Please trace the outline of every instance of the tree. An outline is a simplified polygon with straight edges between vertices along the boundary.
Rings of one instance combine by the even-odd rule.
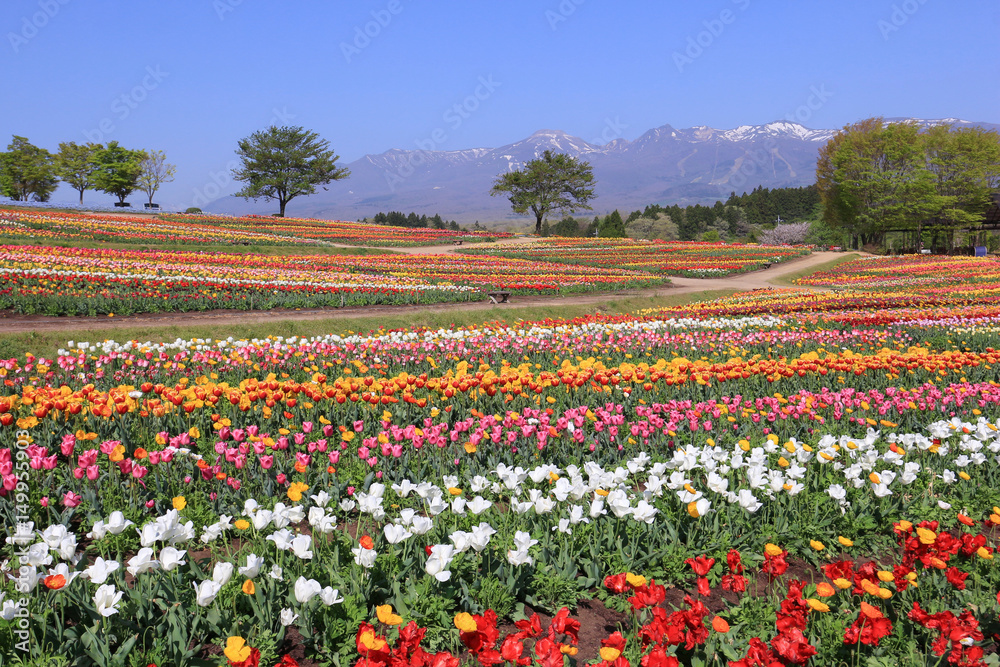
[[[804,243],[811,229],[812,223],[806,222],[800,222],[776,225],[773,229],[765,230],[758,235],[758,242],[765,245],[796,245]]]
[[[308,131],[301,127],[284,127],[271,126],[239,141],[236,153],[241,162],[241,167],[232,171],[235,180],[246,183],[245,187],[234,195],[247,199],[277,199],[280,207],[279,216],[284,217],[286,205],[294,197],[314,194],[316,186],[347,178],[350,174],[348,169],[335,166],[338,156],[329,147],[329,143],[314,132]]]
[[[913,234],[913,245],[922,242],[923,230],[929,226],[938,234],[946,233],[949,247],[953,244],[955,231],[977,227],[989,205],[989,193],[1000,184],[1000,139],[996,132],[975,128],[954,130],[947,124],[923,131],[914,123],[886,123],[880,118],[871,118],[844,128],[821,149],[817,169],[817,185],[824,207],[824,220],[832,226],[845,230],[863,243],[881,243],[889,231]]]
[[[143,169],[142,164],[147,156],[145,151],[139,150],[127,149],[119,145],[117,141],[112,141],[104,148],[97,151],[97,169],[94,175],[94,186],[99,190],[118,197],[119,203],[124,204],[126,198],[138,187],[138,181]]]
[[[138,187],[148,195],[149,203],[153,204],[153,197],[163,183],[173,182],[177,166],[167,163],[164,151],[148,151],[141,163],[142,171],[138,179]]]
[[[97,154],[104,146],[94,143],[79,145],[74,142],[64,142],[59,144],[59,151],[54,158],[57,175],[63,181],[79,192],[79,202],[82,206],[84,192],[95,187],[95,176],[98,169]]]
[[[580,222],[571,216],[565,216],[557,223],[550,230],[551,235],[559,237],[579,237],[582,233]]]
[[[865,244],[881,244],[887,230],[901,230],[916,225],[938,206],[932,177],[926,168],[924,154],[918,138],[920,128],[914,123],[886,123],[880,118],[871,118],[844,128],[821,149],[817,170],[817,184],[824,206],[825,219],[832,225],[842,227]]]
[[[547,214],[562,211],[571,213],[578,209],[592,210],[588,203],[594,196],[594,179],[590,164],[561,153],[555,154],[546,149],[541,157],[526,163],[523,169],[512,171],[497,177],[490,192],[491,196],[507,194],[514,212],[524,214],[530,210],[536,217],[536,234],[541,232],[543,220]]]
[[[598,228],[598,237],[605,238],[622,238],[626,236],[625,231],[625,224],[618,210],[617,209],[604,218]]]
[[[942,232],[948,235],[948,247],[954,246],[954,232],[960,229],[976,229],[982,225],[984,213],[991,203],[990,195],[1000,186],[1000,138],[995,131],[987,131],[976,127],[953,130],[949,124],[929,128],[923,136],[928,169],[933,176],[938,208],[932,212],[931,222],[936,232]]]
[[[0,154],[0,189],[4,195],[16,200],[27,201],[33,198],[37,201],[47,202],[51,194],[59,186],[52,154],[45,149],[34,146],[24,137],[14,135],[6,153]]]

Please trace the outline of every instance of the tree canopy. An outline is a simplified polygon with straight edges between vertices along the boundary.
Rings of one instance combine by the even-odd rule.
[[[117,141],[112,141],[104,148],[99,149],[96,154],[97,164],[97,169],[94,175],[94,185],[99,190],[115,196],[119,199],[119,203],[124,203],[126,198],[138,187],[138,180],[142,172],[142,162],[148,156],[144,150],[127,149],[119,145]]]
[[[162,184],[172,182],[176,172],[176,166],[166,162],[166,157],[164,151],[148,151],[141,163],[142,169],[137,182],[139,189],[146,193],[151,205],[153,201],[153,197]]]
[[[104,147],[99,144],[91,143],[79,145],[74,142],[64,142],[59,144],[59,151],[55,156],[55,164],[58,177],[79,192],[79,202],[82,206],[84,192],[95,187],[95,176],[98,169],[97,154]]]
[[[45,149],[32,145],[27,138],[14,135],[6,153],[0,153],[0,192],[15,200],[28,201],[32,198],[38,201],[48,201],[50,195],[58,187],[58,180],[52,154]]]
[[[490,192],[491,196],[505,194],[509,197],[514,213],[525,214],[530,210],[536,218],[536,233],[541,233],[543,220],[548,213],[573,212],[578,209],[592,210],[588,203],[594,196],[594,186],[595,182],[590,164],[562,153],[554,154],[547,149],[541,157],[526,163],[523,169],[512,171],[498,176]]]
[[[921,242],[923,229],[928,228],[945,235],[950,247],[958,230],[978,228],[990,203],[989,194],[1000,185],[1000,138],[996,132],[975,128],[955,128],[946,124],[923,130],[913,122],[887,123],[881,118],[870,118],[845,127],[821,149],[817,166],[817,185],[824,207],[824,219],[832,226],[845,230],[863,244],[882,244],[887,232],[913,232],[916,244]]]
[[[247,199],[277,199],[280,207],[278,215],[284,217],[287,202],[298,196],[314,194],[316,186],[328,184],[332,181],[346,178],[351,174],[347,168],[336,167],[338,156],[329,147],[329,143],[314,132],[306,130],[302,127],[283,127],[271,126],[239,141],[236,153],[241,163],[240,167],[232,171],[234,180],[247,184],[235,195]]]

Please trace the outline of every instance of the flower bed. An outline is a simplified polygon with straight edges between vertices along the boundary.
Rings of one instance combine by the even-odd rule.
[[[225,216],[189,215],[167,215],[166,219],[198,222],[202,224],[247,226],[266,232],[299,238],[351,245],[382,247],[408,247],[454,243],[460,240],[464,242],[481,242],[513,237],[510,232],[478,231],[461,231],[424,228],[409,228],[345,221],[336,221],[251,215],[234,218]]]
[[[364,246],[400,247],[443,244],[459,241],[474,243],[512,237],[511,233],[477,231],[471,232],[415,228],[401,228],[354,222],[256,216],[237,217],[208,215],[166,214],[155,217],[110,215],[98,213],[72,213],[52,211],[31,211],[14,208],[0,208],[0,241],[13,242],[25,239],[86,240],[149,245],[164,244],[201,244],[277,246],[318,245],[329,243]]]
[[[250,254],[48,248],[32,246],[0,246],[0,275],[5,279],[0,290],[0,308],[28,314],[65,315],[126,314],[221,309],[265,310],[279,308],[330,307],[482,300],[488,290],[501,289],[517,294],[560,294],[662,285],[665,280],[632,271],[581,267],[494,258],[477,258],[436,255],[300,256],[273,256]]]
[[[370,664],[563,664],[565,654],[593,664],[917,664],[943,656],[955,664],[982,665],[998,624],[1000,403],[998,313],[986,306],[956,335],[956,306],[859,307],[849,294],[840,305],[828,294],[810,311],[793,295],[781,317],[746,313],[760,294],[667,312],[434,331],[407,330],[303,339],[70,343],[58,355],[0,361],[0,479],[11,541],[3,546],[11,577],[0,589],[0,645],[6,655],[17,650],[20,617],[39,661],[58,654],[88,664],[108,664],[117,650],[145,664],[305,664],[320,660]],[[578,626],[587,599],[621,622],[618,632]]]
[[[629,239],[582,239],[557,238],[544,240],[530,246],[492,249],[475,249],[462,252],[469,254],[481,254],[603,267],[620,267],[660,274],[698,278],[719,277],[759,270],[766,266],[809,254],[809,248],[782,246],[768,246],[718,243],[649,241]]]

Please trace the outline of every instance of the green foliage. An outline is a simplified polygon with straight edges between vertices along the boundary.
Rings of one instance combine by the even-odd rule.
[[[60,179],[78,191],[80,195],[79,203],[83,205],[83,195],[85,191],[95,187],[95,177],[98,167],[97,157],[99,151],[104,148],[100,144],[90,143],[83,145],[79,145],[74,142],[64,142],[59,144],[59,151],[55,156],[54,161],[57,173]]]
[[[185,213],[190,214],[198,214],[203,213],[201,209],[197,207],[190,207],[184,211]]]
[[[627,233],[630,238],[642,239],[675,241],[679,239],[679,230],[677,225],[666,212],[660,212],[654,213],[652,218],[641,215],[633,217],[636,211],[628,217],[632,220],[627,223]]]
[[[541,157],[527,163],[524,168],[503,174],[496,179],[490,192],[491,196],[507,194],[514,212],[524,214],[530,210],[536,217],[536,233],[541,233],[543,219],[548,214],[563,211],[572,212],[577,209],[590,210],[588,203],[594,196],[594,179],[590,164],[561,153],[555,155],[547,149]]]
[[[526,600],[533,606],[542,609],[551,614],[555,613],[563,607],[568,607],[571,611],[576,609],[579,601],[586,596],[576,579],[570,579],[564,576],[554,568],[548,565],[542,565],[535,572],[529,587],[529,593]]]
[[[126,198],[137,188],[139,178],[143,171],[142,163],[147,154],[141,150],[133,150],[122,147],[116,141],[112,141],[106,147],[96,151],[97,168],[93,176],[94,186],[99,190],[118,197],[120,203],[124,203]]]
[[[586,223],[579,221],[571,216],[566,216],[550,228],[550,235],[560,237],[579,237],[583,235],[586,228]]]
[[[391,211],[387,213],[379,212],[370,219],[364,218],[359,222],[371,222],[375,224],[406,228],[430,228],[442,230],[449,229],[451,225],[458,226],[456,221],[445,222],[439,214],[429,217],[425,214],[419,216],[414,212],[407,214],[397,211]]]
[[[887,123],[881,118],[869,118],[844,128],[821,149],[817,169],[817,184],[824,206],[825,221],[855,236],[863,244],[882,244],[886,233],[892,231],[912,232],[916,244],[920,241],[925,227],[946,235],[948,247],[953,246],[955,231],[979,227],[990,202],[989,195],[1000,177],[1000,134],[976,128],[953,128],[946,124],[923,131],[916,123]]]
[[[318,134],[300,127],[271,126],[239,141],[236,153],[241,163],[239,168],[233,171],[234,180],[246,183],[245,187],[234,195],[248,199],[277,199],[280,207],[279,216],[283,217],[287,203],[296,196],[314,194],[316,186],[325,185],[333,181],[347,178],[350,174],[349,170],[335,165],[339,157],[329,147],[329,142],[320,138]]]
[[[503,583],[495,575],[491,574],[480,578],[479,587],[474,591],[473,599],[483,610],[488,609],[494,610],[500,619],[509,618],[513,612],[516,602],[516,597],[507,585]]]
[[[34,200],[46,202],[58,185],[57,174],[53,158],[49,151],[32,145],[27,138],[14,135],[6,153],[0,153],[0,193],[15,200],[24,201]]]
[[[602,238],[621,238],[625,237],[625,223],[617,209],[604,218],[598,228],[598,236]]]
[[[709,230],[704,232],[701,236],[701,241],[705,242],[716,243],[721,242],[721,236],[717,230]]]

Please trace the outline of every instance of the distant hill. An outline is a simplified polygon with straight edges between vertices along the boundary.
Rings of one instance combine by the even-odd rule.
[[[809,129],[795,122],[780,121],[722,131],[704,126],[680,129],[667,125],[650,130],[632,142],[620,138],[603,145],[592,144],[558,130],[540,130],[527,138],[498,148],[477,148],[453,151],[428,151],[393,149],[378,155],[368,155],[347,165],[352,172],[349,179],[331,184],[326,191],[291,201],[288,215],[337,219],[360,219],[387,210],[414,211],[467,223],[474,221],[527,220],[512,213],[506,199],[487,194],[497,174],[516,169],[548,150],[567,153],[591,163],[597,183],[594,212],[642,208],[649,204],[709,204],[760,186],[769,188],[805,186],[814,183],[817,152],[837,131],[830,129]],[[268,213],[276,210],[276,204],[227,197],[209,204],[205,210],[222,213]],[[931,120],[913,119],[926,126],[944,123],[1000,129],[1000,125],[949,119]]]

